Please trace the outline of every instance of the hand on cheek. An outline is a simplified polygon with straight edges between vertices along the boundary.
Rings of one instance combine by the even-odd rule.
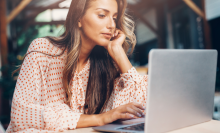
[[[112,38],[111,39],[109,44],[111,47],[118,46],[122,46],[123,42],[124,44],[125,39],[125,35],[121,30],[117,29],[116,29],[114,33]]]
[[[121,42],[122,43],[121,46],[123,44],[124,41],[123,36],[125,34],[123,32],[117,29],[116,29],[111,39],[112,42],[116,42],[118,41],[119,37],[123,37],[120,39],[123,39],[120,41],[123,41],[123,42]],[[117,42],[119,43],[120,43],[120,42]],[[120,34],[122,35],[119,35]],[[113,44],[114,44],[115,43],[113,43]]]
[[[105,48],[107,49],[109,54],[116,63],[117,64],[119,68],[121,73],[126,73],[132,66],[127,56],[127,55],[122,46],[124,42],[126,37],[124,33],[120,30],[116,29],[115,34],[114,32],[114,37],[112,37],[109,43]]]
[[[125,35],[121,30],[117,29],[116,29],[113,35],[112,36],[112,37],[109,43],[105,48],[107,49],[109,54],[113,59],[117,56],[118,56],[117,54],[121,52],[125,52],[124,51],[122,47],[123,42],[124,44],[125,39]]]

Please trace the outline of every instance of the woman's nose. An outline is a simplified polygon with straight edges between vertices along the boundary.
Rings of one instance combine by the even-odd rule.
[[[112,29],[114,29],[116,26],[115,22],[113,18],[109,18],[107,26],[107,28]]]

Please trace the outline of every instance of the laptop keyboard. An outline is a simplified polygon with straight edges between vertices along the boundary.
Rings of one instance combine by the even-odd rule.
[[[140,123],[140,124],[130,126],[119,128],[117,129],[122,130],[131,130],[140,131],[144,131],[144,123]]]

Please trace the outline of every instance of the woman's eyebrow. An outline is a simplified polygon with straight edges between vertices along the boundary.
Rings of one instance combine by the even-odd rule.
[[[109,10],[102,8],[97,8],[96,10],[100,9],[103,10],[108,13],[111,12]],[[117,13],[117,12],[113,14],[115,15],[119,14]]]

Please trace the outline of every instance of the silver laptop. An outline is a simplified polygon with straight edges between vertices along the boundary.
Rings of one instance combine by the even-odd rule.
[[[217,58],[217,50],[151,50],[149,57],[149,76],[147,94],[147,98],[146,113],[145,118],[141,118],[130,120],[125,121],[118,123],[113,123],[98,127],[94,127],[93,130],[112,132],[120,132],[155,133],[163,133],[205,122],[210,121],[212,118],[214,102],[214,95],[216,74]]]

